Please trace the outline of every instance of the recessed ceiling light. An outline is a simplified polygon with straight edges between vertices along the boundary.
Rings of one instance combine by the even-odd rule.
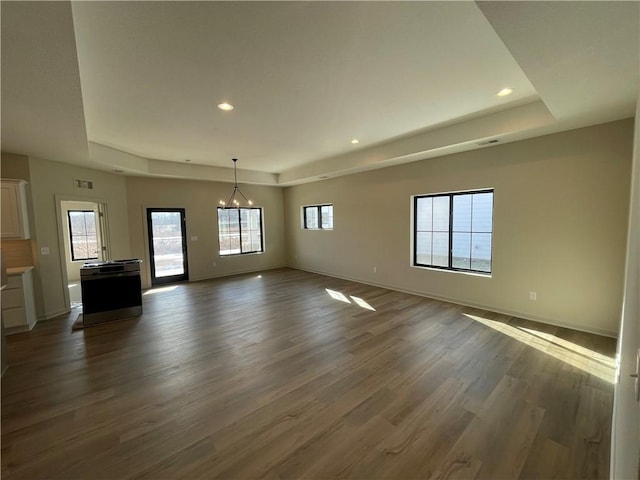
[[[354,139],[351,140],[351,143],[354,144],[358,144],[359,142],[359,140],[354,138]]]
[[[498,92],[497,95],[498,96],[505,96],[510,95],[513,91],[512,89],[508,88],[504,88]]]
[[[229,111],[234,109],[234,106],[226,102],[224,102],[217,105],[218,108],[225,111]]]

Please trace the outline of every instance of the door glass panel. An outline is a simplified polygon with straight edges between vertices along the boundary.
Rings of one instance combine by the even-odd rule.
[[[151,213],[153,252],[153,258],[155,269],[155,277],[163,277],[181,275],[185,273],[184,266],[183,239],[181,213],[169,211],[155,211]]]
[[[91,210],[68,210],[69,231],[70,237],[72,261],[74,261],[98,259],[98,238],[96,226],[95,211]]]

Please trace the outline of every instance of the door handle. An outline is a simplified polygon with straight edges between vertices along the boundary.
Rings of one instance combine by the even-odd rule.
[[[630,374],[630,378],[634,378],[634,389],[635,397],[636,401],[640,401],[640,380],[639,376],[640,370],[640,349],[638,349],[636,357],[636,362],[635,373]]]

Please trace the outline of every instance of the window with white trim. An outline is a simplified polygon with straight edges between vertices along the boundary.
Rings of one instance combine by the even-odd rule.
[[[333,230],[333,204],[324,204],[322,205],[317,205],[303,206],[303,228],[313,230],[319,229],[328,230]]]
[[[218,219],[219,253],[222,256],[263,252],[263,237],[262,208],[251,207],[251,208],[217,208]]]
[[[493,189],[485,190],[414,196],[413,240],[413,266],[427,267],[458,271],[478,272],[487,274],[492,272],[493,195]]]

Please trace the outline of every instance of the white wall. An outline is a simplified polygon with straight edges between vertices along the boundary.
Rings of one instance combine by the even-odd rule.
[[[630,208],[623,310],[621,320],[620,335],[618,339],[619,375],[615,388],[614,399],[614,411],[612,429],[611,479],[637,479],[639,474],[640,438],[640,404],[635,400],[634,379],[629,376],[636,372],[636,353],[640,347],[640,101],[636,113],[632,184]]]
[[[287,188],[285,192],[286,221],[289,262],[295,267],[506,313],[540,321],[612,336],[617,336],[621,309],[634,121],[630,119],[538,138]],[[411,195],[476,189],[494,188],[493,274],[492,278],[410,267],[411,217]],[[334,206],[334,231],[306,231],[301,228],[300,206],[331,202]],[[537,302],[529,299],[529,291],[537,291]]]

